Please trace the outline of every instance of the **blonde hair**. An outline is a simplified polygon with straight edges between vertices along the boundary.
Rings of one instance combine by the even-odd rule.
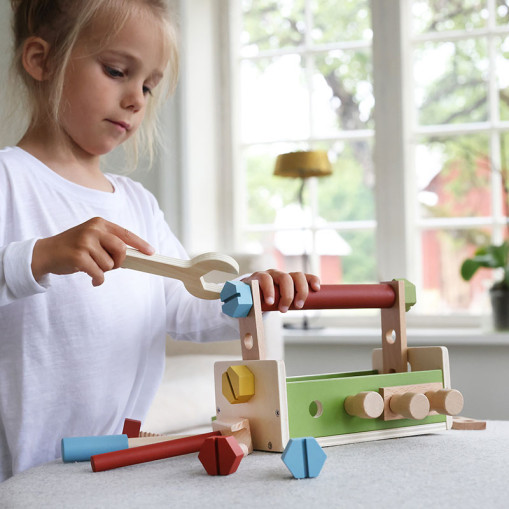
[[[153,13],[155,18],[161,21],[164,48],[166,52],[168,64],[162,83],[156,88],[147,108],[143,122],[133,138],[128,141],[125,148],[131,163],[136,166],[140,153],[146,153],[152,162],[155,141],[158,137],[157,124],[157,109],[162,100],[172,93],[176,86],[179,62],[176,24],[164,0],[10,0],[13,11],[14,52],[11,70],[11,77],[18,81],[21,79],[26,96],[25,105],[29,104],[30,123],[39,120],[44,116],[49,116],[49,120],[57,126],[60,113],[65,72],[73,50],[77,42],[100,24],[108,27],[102,38],[103,44],[115,36],[129,19],[144,10]],[[48,42],[50,47],[46,64],[50,72],[48,80],[42,82],[34,79],[24,70],[22,60],[24,42],[31,36],[38,36]]]

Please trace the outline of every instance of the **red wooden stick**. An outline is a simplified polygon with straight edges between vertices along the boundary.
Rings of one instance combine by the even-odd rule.
[[[303,308],[308,310],[315,309],[349,309],[372,308],[388,308],[392,307],[395,301],[395,293],[392,287],[388,284],[384,283],[378,284],[367,284],[351,285],[347,284],[335,285],[322,285],[318,292],[310,290],[308,297]],[[278,287],[275,287],[275,303],[269,306],[262,299],[262,311],[277,311],[280,297],[279,291]],[[292,303],[290,309],[296,309]]]
[[[162,442],[147,445],[128,449],[95,455],[91,457],[91,465],[94,472],[103,471],[125,466],[167,458],[191,453],[198,452],[206,439],[210,437],[221,436],[221,432],[211,432],[203,434]]]

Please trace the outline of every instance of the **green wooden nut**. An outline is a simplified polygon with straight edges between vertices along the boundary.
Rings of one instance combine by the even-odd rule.
[[[255,379],[253,373],[245,365],[235,365],[230,367],[222,375],[222,392],[226,399],[232,404],[244,403],[250,400],[255,393]]]
[[[396,281],[404,281],[405,289],[405,309],[407,313],[416,303],[416,289],[414,284],[407,280],[403,278],[399,279],[396,279]]]

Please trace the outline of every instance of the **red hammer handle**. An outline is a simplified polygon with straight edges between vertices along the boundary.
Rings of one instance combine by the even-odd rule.
[[[349,309],[372,308],[389,308],[393,306],[396,297],[393,289],[389,284],[383,283],[378,284],[365,284],[351,285],[347,284],[335,285],[322,285],[319,291],[310,290],[309,294],[302,309],[308,310],[315,309]],[[275,300],[274,304],[269,306],[262,299],[262,311],[277,311],[280,297],[279,289],[275,286]],[[296,309],[292,303],[290,309]]]
[[[212,432],[203,434],[172,440],[111,452],[95,455],[91,457],[91,465],[94,472],[103,471],[125,466],[157,460],[191,453],[198,452],[206,439],[215,436],[221,436],[221,432]]]

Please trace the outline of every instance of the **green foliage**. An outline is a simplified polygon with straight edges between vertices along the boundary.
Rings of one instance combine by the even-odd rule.
[[[477,249],[473,257],[466,259],[462,264],[460,272],[462,277],[465,281],[469,281],[480,268],[502,269],[503,273],[502,279],[495,283],[494,287],[505,288],[509,289],[509,244],[507,241],[499,245],[490,245],[481,247]]]

